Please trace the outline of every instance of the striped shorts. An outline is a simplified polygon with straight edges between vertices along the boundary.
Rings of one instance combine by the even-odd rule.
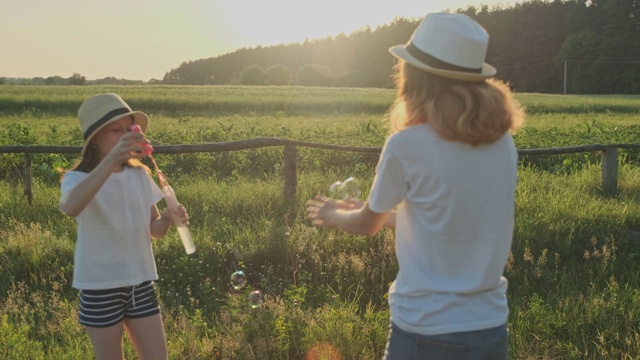
[[[125,318],[141,318],[151,316],[159,313],[160,311],[154,285],[150,280],[137,285],[103,290],[80,290],[79,323],[86,326],[103,328],[112,326],[120,322]]]

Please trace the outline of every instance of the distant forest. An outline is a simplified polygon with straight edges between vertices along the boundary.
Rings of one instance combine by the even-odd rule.
[[[456,10],[476,20],[490,33],[490,40],[487,61],[498,69],[498,77],[510,83],[515,90],[522,92],[561,93],[579,94],[640,94],[640,0],[597,0],[543,1],[535,0],[506,8],[482,6]],[[331,37],[291,44],[241,49],[218,57],[185,62],[165,74],[162,83],[185,84],[303,85],[361,87],[393,87],[391,73],[394,60],[387,50],[391,46],[406,42],[418,24],[418,20],[398,18],[392,22],[373,29],[366,27],[348,35],[342,34]]]
[[[582,94],[640,94],[640,0],[559,0],[549,1],[535,0],[505,8],[482,6],[456,10],[478,21],[491,34],[487,62],[499,69],[497,77],[509,83],[514,90],[521,92]],[[148,83],[205,85],[213,84],[327,86],[344,87],[393,87],[392,70],[394,59],[388,52],[388,47],[407,42],[420,20],[396,18],[393,22],[374,28],[364,27],[353,33],[289,44],[242,49],[216,57],[184,62],[178,67],[167,72],[161,80],[152,79]],[[55,85],[74,84],[141,84],[145,82],[111,78],[87,80],[79,73],[67,79],[56,77],[31,79],[30,83]]]

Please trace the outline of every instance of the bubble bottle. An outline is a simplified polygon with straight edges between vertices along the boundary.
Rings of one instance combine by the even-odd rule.
[[[148,155],[154,166],[158,179],[160,183],[162,192],[168,208],[171,211],[173,220],[187,254],[191,254],[195,252],[195,246],[188,227],[181,220],[178,214],[179,210],[179,204],[175,195],[174,191],[163,174],[158,167],[152,155],[153,149],[151,145],[147,144],[142,152],[143,154]],[[132,126],[131,131],[134,132],[141,132],[140,126],[136,124]]]

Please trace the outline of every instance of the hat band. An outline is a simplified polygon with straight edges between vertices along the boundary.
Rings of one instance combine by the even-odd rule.
[[[440,60],[424,52],[416,47],[413,43],[409,43],[406,47],[406,50],[414,57],[423,63],[431,67],[443,70],[446,70],[480,74],[482,71],[482,67],[478,68],[470,68],[454,65]]]
[[[91,134],[98,128],[104,124],[108,121],[119,115],[124,114],[131,112],[130,108],[119,108],[109,112],[92,125],[85,131],[83,135],[85,140],[86,141]]]

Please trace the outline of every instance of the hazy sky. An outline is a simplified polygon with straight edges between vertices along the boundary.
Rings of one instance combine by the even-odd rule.
[[[109,76],[135,80],[162,79],[165,73],[185,61],[214,57],[243,48],[297,42],[344,33],[348,34],[365,25],[374,27],[392,21],[395,17],[422,18],[426,13],[452,9],[465,8],[469,5],[508,6],[525,1],[468,0],[191,0],[0,0],[0,77],[45,77],[58,75],[66,78],[77,72],[89,79],[97,79]]]

